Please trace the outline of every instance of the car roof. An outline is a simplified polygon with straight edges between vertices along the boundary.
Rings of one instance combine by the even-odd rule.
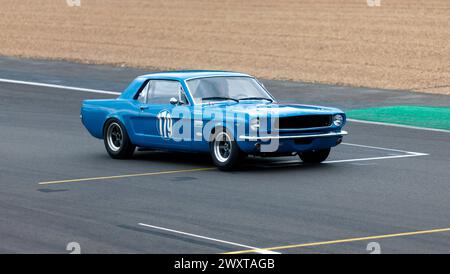
[[[190,79],[210,77],[236,76],[247,77],[250,75],[237,72],[226,71],[206,70],[185,70],[181,71],[173,71],[157,72],[143,75],[138,78],[153,79],[166,79],[182,81]]]

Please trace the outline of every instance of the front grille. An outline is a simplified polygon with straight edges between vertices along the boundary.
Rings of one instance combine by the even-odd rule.
[[[332,115],[303,115],[305,116],[279,117],[279,129],[302,129],[309,128],[326,127],[331,125],[332,121]]]

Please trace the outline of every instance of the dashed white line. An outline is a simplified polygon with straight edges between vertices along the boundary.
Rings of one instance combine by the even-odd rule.
[[[192,237],[221,243],[236,246],[250,249],[255,250],[255,253],[264,254],[281,254],[278,252],[270,251],[246,245],[228,241],[226,241],[214,238],[199,235],[191,233],[189,233],[177,230],[165,228],[163,227],[151,225],[143,223],[139,223],[138,225],[158,230],[160,230],[177,234],[179,234]]]

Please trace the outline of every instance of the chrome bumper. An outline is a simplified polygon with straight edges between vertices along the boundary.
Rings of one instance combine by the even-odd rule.
[[[279,139],[289,139],[310,138],[331,137],[337,136],[341,136],[348,135],[348,133],[349,132],[341,130],[343,131],[335,132],[324,133],[312,134],[297,135],[281,136],[277,135],[257,136],[239,136],[239,139],[243,140],[254,141],[262,140]]]

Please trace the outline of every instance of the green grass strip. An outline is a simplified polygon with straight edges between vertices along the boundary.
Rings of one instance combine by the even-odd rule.
[[[450,107],[439,107],[417,106],[389,106],[385,107],[378,107],[361,109],[357,109],[346,111],[348,118],[368,121],[389,123],[413,126],[429,128],[450,130]]]

